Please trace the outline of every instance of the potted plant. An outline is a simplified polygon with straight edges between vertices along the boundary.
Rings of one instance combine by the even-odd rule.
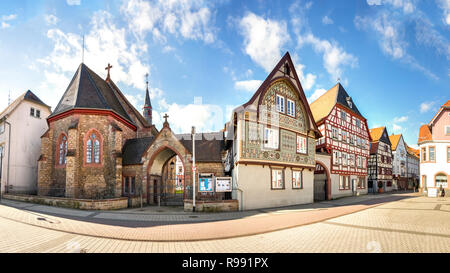
[[[381,193],[383,192],[383,182],[379,181],[378,184],[378,192]]]

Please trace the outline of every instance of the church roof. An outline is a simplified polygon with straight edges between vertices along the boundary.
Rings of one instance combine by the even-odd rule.
[[[69,85],[57,106],[53,112],[49,117],[52,117],[72,109],[97,109],[110,110],[114,112],[131,123],[134,124],[134,123],[121,104],[115,93],[107,82],[90,69],[83,63],[81,63],[76,72]]]
[[[153,137],[143,137],[145,138],[128,139],[125,143],[122,150],[122,164],[125,165],[132,165],[141,164],[141,161],[143,154],[147,149],[153,142],[155,138]]]
[[[337,102],[343,106],[361,117],[363,117],[355,104],[352,99],[340,83],[337,84],[309,105],[310,107],[316,122],[319,122],[329,114]]]

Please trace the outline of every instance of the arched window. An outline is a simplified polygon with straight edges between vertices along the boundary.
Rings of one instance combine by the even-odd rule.
[[[98,164],[100,163],[101,153],[101,138],[99,134],[95,132],[90,132],[85,143],[86,143],[86,164]]]
[[[67,138],[65,134],[62,134],[59,139],[58,146],[58,165],[65,165],[67,161],[66,159],[67,151]]]
[[[436,187],[440,187],[442,185],[443,188],[447,188],[448,184],[447,177],[444,173],[440,173],[435,176],[435,183]]]

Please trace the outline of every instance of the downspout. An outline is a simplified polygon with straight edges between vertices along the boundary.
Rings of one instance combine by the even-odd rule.
[[[8,193],[9,187],[10,168],[10,154],[11,144],[10,146],[11,140],[11,124],[7,121],[6,120],[8,116],[6,115],[4,119],[5,124],[8,124],[9,129],[8,138],[8,155],[7,174],[6,193]]]

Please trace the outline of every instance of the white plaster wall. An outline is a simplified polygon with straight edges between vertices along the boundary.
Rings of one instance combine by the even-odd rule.
[[[243,192],[237,191],[236,196],[239,202],[239,206],[240,210],[247,210],[274,207],[279,207],[300,204],[306,204],[313,203],[313,190],[314,170],[310,171],[307,169],[303,169],[303,189],[292,189],[292,184],[291,180],[292,176],[291,170],[288,166],[285,170],[285,189],[279,190],[271,190],[271,169],[267,165],[263,167],[262,165],[239,165],[235,167],[233,178],[237,183],[237,185]]]
[[[450,141],[445,142],[444,141],[440,142],[427,143],[419,145],[421,152],[423,147],[427,147],[427,160],[428,158],[428,146],[435,146],[435,153],[436,161],[435,163],[427,162],[420,162],[420,185],[422,188],[423,182],[423,175],[427,175],[427,188],[435,188],[435,175],[441,172],[447,174],[447,184],[448,184],[447,188],[450,188],[450,182],[449,184],[450,174],[450,163],[447,162],[447,147],[450,146]]]
[[[46,119],[50,114],[49,109],[39,104],[23,100],[9,115],[7,120],[11,125],[11,139],[10,143],[11,147],[9,167],[9,184],[14,189],[18,189],[26,191],[31,190],[35,190],[37,186],[37,161],[40,155],[41,141],[41,137],[48,128]],[[3,160],[2,181],[2,193],[7,182],[8,172],[8,144],[9,126],[6,124],[4,133],[0,135],[0,144],[5,147]],[[40,118],[30,116],[30,107],[40,110]]]

